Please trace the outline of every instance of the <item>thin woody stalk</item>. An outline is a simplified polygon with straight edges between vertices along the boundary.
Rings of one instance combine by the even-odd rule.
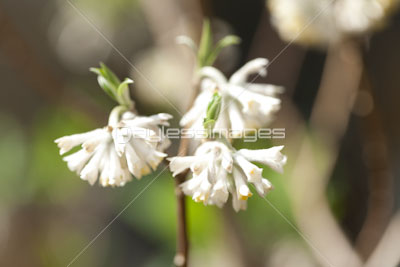
[[[188,107],[188,111],[193,105],[200,89],[201,76],[198,72],[203,66],[211,66],[214,62],[221,50],[226,47],[231,45],[238,44],[241,40],[236,36],[230,35],[226,36],[217,42],[214,47],[210,24],[208,20],[204,20],[199,46],[197,46],[188,36],[181,36],[177,37],[177,42],[181,44],[186,45],[196,54],[197,66],[195,71],[192,95]],[[186,211],[185,196],[181,189],[180,184],[185,182],[188,171],[179,174],[175,179],[176,182],[175,191],[177,202],[177,251],[174,260],[175,265],[178,267],[188,267],[188,252],[189,246],[187,228]],[[186,156],[189,145],[189,138],[182,135],[178,152],[178,156],[182,157]],[[214,121],[208,121],[210,127],[212,127]],[[216,115],[216,111],[215,108],[213,114]]]
[[[187,229],[186,209],[186,205],[185,196],[181,189],[179,185],[184,182],[187,174],[187,171],[175,177],[175,191],[177,203],[177,248],[176,254],[174,258],[174,264],[178,267],[187,267],[188,257],[189,243]],[[187,139],[182,139],[179,149],[179,155],[186,155],[187,148],[188,142],[183,140],[189,140]]]
[[[176,240],[177,244],[176,250],[177,248],[176,254],[174,258],[174,264],[178,267],[188,267],[189,243],[187,228],[186,203],[185,196],[181,189],[179,185],[185,181],[188,171],[186,171],[176,176],[175,181],[175,192],[177,203],[177,236]],[[178,152],[178,156],[186,156],[188,151],[189,143],[189,138],[185,138],[185,136],[182,136],[179,147]],[[200,78],[195,74],[195,81],[193,87],[193,91],[191,100],[189,102],[188,111],[194,102],[198,93],[200,86]]]

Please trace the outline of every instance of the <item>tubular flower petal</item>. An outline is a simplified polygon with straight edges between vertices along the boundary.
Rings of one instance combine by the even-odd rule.
[[[78,174],[82,180],[87,180],[92,186],[98,180],[100,185],[104,186],[123,186],[132,179],[132,175],[139,179],[145,175],[156,169],[159,164],[166,155],[163,151],[168,146],[170,142],[159,129],[159,125],[168,125],[168,121],[172,116],[168,114],[162,113],[148,117],[138,116],[130,112],[125,112],[120,121],[106,127],[84,133],[67,136],[59,138],[55,141],[60,149],[60,155],[69,151],[74,147],[81,145],[81,149],[74,153],[64,157],[63,160],[67,162],[68,168]]]
[[[191,170],[193,174],[192,178],[180,185],[184,193],[192,197],[195,202],[202,202],[206,205],[216,205],[221,208],[227,201],[230,193],[232,196],[232,202],[233,208],[237,211],[247,208],[247,199],[252,196],[252,192],[250,191],[249,184],[253,184],[257,192],[260,196],[265,196],[272,188],[271,183],[266,179],[262,177],[262,169],[250,162],[254,160],[267,164],[276,170],[281,170],[286,161],[286,157],[279,152],[284,147],[273,147],[269,149],[259,150],[251,150],[254,156],[247,150],[241,150],[237,151],[218,141],[208,141],[199,146],[193,156],[167,158],[170,162],[170,169],[175,176],[187,169]]]
[[[206,109],[215,91],[219,92],[222,98],[222,102],[221,111],[214,128],[216,131],[229,129],[233,130],[236,134],[240,134],[249,128],[259,128],[264,126],[272,120],[274,115],[280,108],[281,100],[276,96],[283,91],[283,87],[267,84],[255,84],[246,82],[254,73],[265,77],[268,60],[263,58],[257,58],[250,61],[237,71],[228,79],[216,68],[208,66],[201,69],[200,74],[203,79],[201,83],[201,91],[195,101],[193,106],[183,117],[180,124],[185,127],[195,129],[201,129],[203,120],[206,114]]]

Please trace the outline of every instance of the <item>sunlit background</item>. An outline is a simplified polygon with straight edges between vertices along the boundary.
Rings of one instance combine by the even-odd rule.
[[[241,44],[223,50],[215,65],[228,75],[248,60],[258,57],[267,57],[272,62],[268,69],[268,77],[256,80],[285,86],[282,108],[272,127],[286,128],[286,138],[282,140],[261,140],[245,147],[262,148],[273,145],[285,145],[284,153],[289,157],[283,176],[266,169],[264,174],[276,188],[267,197],[267,201],[257,196],[250,197],[247,211],[235,213],[229,204],[222,210],[212,206],[206,207],[188,199],[190,246],[190,267],[245,267],[262,266],[269,267],[358,266],[362,262],[369,266],[397,266],[400,256],[400,218],[398,214],[400,203],[400,122],[400,16],[389,1],[370,1],[385,3],[383,8],[359,10],[357,5],[346,7],[313,5],[324,10],[300,15],[291,0],[274,1],[254,0],[187,1],[181,0],[122,0],[106,1],[84,0],[0,0],[0,266],[72,266],[122,266],[155,267],[172,266],[175,251],[176,213],[173,178],[163,165],[154,173],[120,188],[105,188],[89,185],[67,169],[53,140],[61,136],[90,130],[106,124],[107,114],[114,105],[98,86],[95,75],[87,70],[103,61],[122,78],[129,77],[136,81],[130,88],[140,114],[167,112],[174,115],[173,125],[177,127],[180,115],[187,107],[191,86],[194,58],[190,50],[175,43],[175,36],[186,34],[198,42],[204,15],[210,18],[216,39],[228,34],[237,34],[242,40]],[[178,142],[174,142],[168,151],[170,155],[176,154]],[[301,0],[296,5],[309,5],[313,0]],[[149,182],[160,173],[158,178],[144,191]],[[238,149],[244,145],[239,139],[235,144]],[[352,20],[346,20],[345,12],[351,15]],[[360,16],[361,23],[352,16]],[[331,17],[339,17],[338,23]]]

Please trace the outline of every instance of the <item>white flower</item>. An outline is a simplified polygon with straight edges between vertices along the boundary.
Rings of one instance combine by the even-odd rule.
[[[202,125],[206,110],[214,92],[218,90],[222,98],[221,112],[214,128],[217,131],[231,129],[233,133],[240,135],[245,129],[259,128],[265,125],[272,120],[274,114],[280,107],[280,100],[275,96],[282,91],[282,87],[266,84],[254,84],[247,81],[250,75],[254,74],[258,74],[262,76],[266,75],[266,67],[269,60],[262,58],[258,58],[250,61],[231,76],[229,80],[218,70],[213,67],[205,67],[201,69],[201,74],[204,78],[201,84],[201,92],[197,98],[192,108],[182,118],[180,124],[183,126],[194,129],[202,129]]]
[[[369,31],[374,29],[378,27],[384,20],[387,14],[398,1],[399,0],[340,0],[335,7],[337,19],[337,23],[340,28],[344,31],[357,34]]]
[[[277,29],[281,37],[285,40],[290,42],[294,41],[300,43],[311,45],[325,45],[336,42],[350,34],[363,34],[376,29],[385,21],[390,13],[399,2],[399,0],[296,0],[268,0],[268,6],[271,13],[272,23]]]
[[[81,179],[86,180],[92,185],[96,182],[100,175],[99,181],[102,186],[106,186],[110,185],[115,186],[123,186],[126,182],[131,180],[131,176],[126,166],[126,160],[118,156],[115,147],[112,134],[116,129],[110,126],[100,129],[98,129],[84,133],[67,136],[55,140],[59,147],[61,155],[69,151],[75,146],[82,145],[82,149],[63,158],[67,163],[70,170],[75,172],[80,175]]]
[[[160,114],[149,117],[139,117],[130,112],[126,112],[119,123],[115,117],[110,116],[109,126],[84,133],[61,137],[55,141],[60,149],[61,156],[75,147],[81,145],[82,149],[63,158],[66,161],[70,170],[75,172],[80,175],[81,179],[86,180],[92,185],[99,179],[99,183],[103,186],[122,186],[132,179],[131,173],[137,178],[140,178],[151,171],[150,167],[154,170],[166,155],[160,150],[165,148],[169,141],[157,131],[158,125],[165,125],[171,116],[167,114]],[[150,139],[157,135],[161,137],[157,139]],[[129,140],[123,140],[131,133]]]
[[[160,125],[169,126],[168,120],[172,118],[172,116],[168,114],[162,113],[148,117],[137,116],[131,112],[124,114],[118,128],[120,135],[115,137],[117,141],[115,145],[118,155],[126,157],[129,171],[138,178],[140,178],[144,175],[149,173],[151,169],[155,170],[159,164],[159,163],[168,155],[162,152],[170,145],[170,141],[165,137],[163,133],[159,128]]]
[[[316,45],[314,44],[325,44],[336,41],[339,37],[339,33],[335,24],[332,0],[271,0],[267,2],[271,13],[271,21],[272,23],[278,31],[282,39],[289,42],[293,41],[297,43]]]
[[[174,176],[189,168],[193,172],[193,177],[180,185],[185,194],[191,196],[197,202],[202,202],[206,205],[216,205],[221,208],[227,201],[230,193],[232,197],[233,208],[237,211],[242,209],[246,209],[248,197],[253,196],[248,186],[249,183],[253,184],[258,194],[264,197],[272,188],[271,183],[266,179],[262,177],[262,169],[250,162],[251,160],[265,164],[277,171],[282,172],[283,165],[286,163],[286,157],[280,152],[284,146],[273,147],[269,149],[255,150],[242,149],[235,152],[222,143],[217,141],[210,141],[203,144],[197,148],[194,156],[178,157],[169,158],[170,164],[170,168]]]

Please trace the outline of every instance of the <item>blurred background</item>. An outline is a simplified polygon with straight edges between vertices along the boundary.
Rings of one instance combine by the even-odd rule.
[[[53,142],[57,137],[90,130],[106,124],[107,113],[114,105],[98,86],[95,75],[87,70],[103,61],[122,78],[129,77],[135,81],[131,92],[141,115],[167,111],[175,116],[173,126],[177,126],[190,95],[194,57],[187,48],[175,44],[175,36],[185,34],[198,41],[204,16],[210,17],[216,40],[227,34],[237,34],[242,40],[241,45],[224,49],[215,65],[228,75],[249,60],[258,57],[265,57],[272,61],[266,78],[259,78],[255,81],[285,86],[282,109],[272,127],[286,128],[286,140],[262,140],[252,144],[235,143],[236,147],[260,148],[283,144],[289,159],[284,176],[265,169],[264,176],[271,180],[275,188],[265,200],[256,196],[250,198],[247,211],[234,213],[229,202],[223,210],[213,207],[205,207],[188,199],[188,218],[191,247],[190,262],[192,267],[249,266],[284,267],[347,266],[398,266],[400,254],[400,218],[398,214],[400,203],[400,122],[400,15],[393,6],[376,27],[337,29],[323,11],[308,14],[302,23],[293,9],[295,1],[283,0],[292,4],[278,8],[277,1],[222,0],[218,1],[150,0],[79,1],[57,0],[0,0],[0,188],[0,266],[67,266],[96,235],[166,167],[138,181],[132,181],[122,188],[102,188],[96,184],[92,187],[68,170]],[[71,266],[136,266],[151,267],[174,266],[176,214],[173,179],[167,170],[146,190],[75,260]],[[286,15],[296,21],[285,29]],[[171,156],[176,152],[178,143],[174,143],[168,150]],[[357,5],[346,11],[357,16]],[[361,14],[376,14],[375,10],[361,10]],[[329,12],[335,8],[328,5],[324,11]],[[351,26],[353,21],[345,21],[344,26]],[[311,0],[296,2],[309,5]],[[293,36],[290,29],[297,29]]]

